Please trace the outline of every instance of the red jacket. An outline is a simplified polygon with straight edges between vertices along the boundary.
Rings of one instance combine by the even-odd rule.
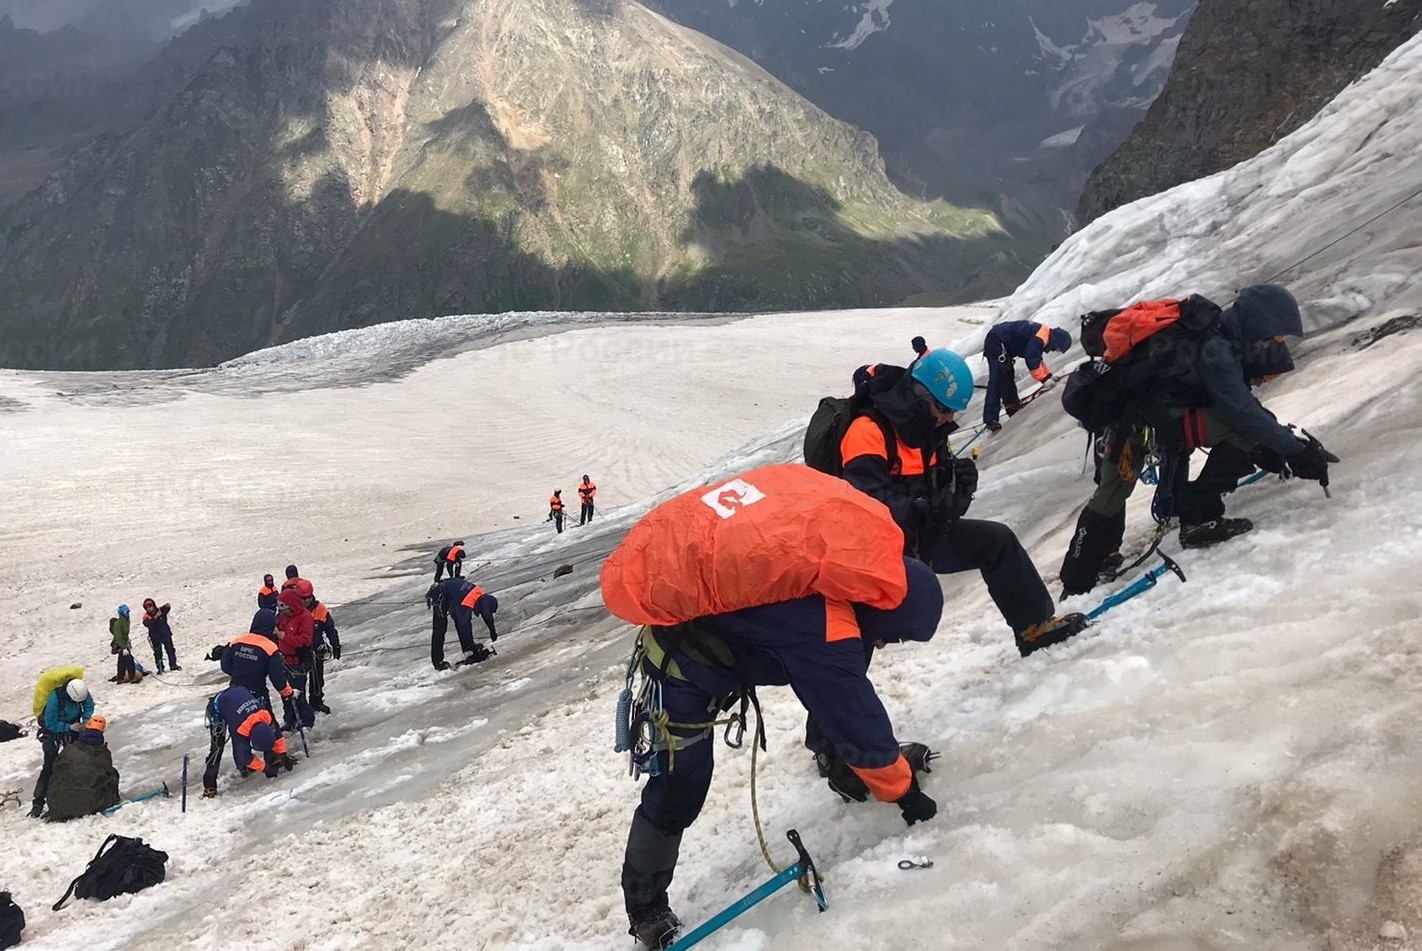
[[[280,605],[286,605],[291,609],[290,613],[278,612],[277,628],[280,633],[279,648],[288,666],[294,666],[300,663],[300,653],[311,649],[313,645],[313,617],[294,587],[281,591],[278,600]]]

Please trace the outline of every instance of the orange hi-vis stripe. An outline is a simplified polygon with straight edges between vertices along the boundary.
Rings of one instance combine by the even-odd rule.
[[[446,561],[452,564],[462,559],[464,552],[463,548],[459,546],[454,546],[449,551],[446,557]]]
[[[877,800],[884,802],[895,802],[908,791],[912,781],[912,770],[906,759],[901,754],[894,764],[885,767],[873,768],[850,767],[860,777]]]
[[[472,589],[464,598],[461,602],[461,606],[472,609],[476,606],[479,600],[483,597],[485,593],[481,587],[476,585]]]
[[[889,456],[881,427],[869,416],[860,416],[853,420],[842,439],[840,447],[842,463],[846,465],[854,459],[868,455],[876,456],[888,460]],[[898,450],[898,462],[891,475],[910,477],[924,475],[922,452],[909,446],[895,433]],[[936,453],[930,457],[930,464],[936,461]]]
[[[329,615],[329,611],[324,603],[318,602],[316,606],[312,611],[313,620],[316,624],[325,621]]]
[[[273,717],[264,709],[259,709],[244,720],[242,724],[238,726],[236,732],[243,737],[249,737],[253,728],[259,724],[273,724]]]
[[[861,634],[853,608],[849,602],[825,599],[826,629],[826,642],[832,643],[845,640],[859,639]]]
[[[277,645],[266,636],[252,632],[248,632],[232,639],[229,646],[244,644],[255,646],[269,656],[277,651]]]

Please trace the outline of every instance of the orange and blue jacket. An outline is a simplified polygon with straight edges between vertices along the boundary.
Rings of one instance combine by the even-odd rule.
[[[841,441],[842,477],[856,488],[885,504],[894,520],[905,535],[905,553],[917,553],[920,515],[915,511],[915,500],[930,495],[925,462],[929,468],[937,463],[937,452],[929,453],[926,461],[922,451],[909,446],[886,419],[883,427],[873,415],[859,415],[852,421]],[[885,426],[895,442],[892,458],[886,440]]]
[[[266,680],[284,697],[290,696],[293,691],[287,680],[286,667],[275,641],[260,633],[249,632],[233,639],[221,655],[220,664],[221,670],[230,676],[232,684],[242,686],[254,694],[265,695],[267,691]]]
[[[916,616],[895,615],[893,631],[886,628],[885,614],[848,603],[812,596],[709,617],[700,620],[720,634],[735,657],[735,668],[707,667],[674,648],[674,640],[662,636],[666,628],[652,628],[660,644],[669,647],[683,678],[713,697],[735,694],[738,676],[751,685],[789,685],[846,762],[865,783],[876,799],[892,803],[908,791],[913,771],[902,755],[887,713],[867,675],[864,641],[927,639],[937,627],[943,604],[912,605]]]
[[[324,603],[317,601],[316,605],[311,610],[313,625],[313,645],[318,647],[325,643],[338,650],[340,646],[339,634],[332,615]]]
[[[578,487],[578,493],[581,501],[585,503],[593,500],[596,494],[597,488],[595,484],[590,482],[583,482]]]
[[[1050,343],[1050,326],[1027,320],[1001,322],[993,326],[989,332],[1001,342],[1004,352],[1011,356],[1023,359],[1027,368],[1034,380],[1043,381],[1051,374],[1044,360],[1044,352]]]
[[[278,755],[286,754],[286,747],[272,715],[258,698],[243,686],[232,686],[217,695],[215,702],[218,711],[229,730],[234,744],[234,759],[245,768],[258,772],[265,769],[265,763],[261,755],[250,746],[250,739],[255,726],[264,725],[276,738],[271,750]]]
[[[550,497],[549,504],[551,512],[561,512],[565,506],[560,496],[555,495]]]
[[[279,593],[279,589],[270,585],[264,584],[257,593],[257,601],[259,609],[275,610]]]

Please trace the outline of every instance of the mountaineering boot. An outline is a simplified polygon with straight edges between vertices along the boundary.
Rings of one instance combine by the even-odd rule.
[[[1179,532],[1180,542],[1183,548],[1201,548],[1211,546],[1252,530],[1254,524],[1248,519],[1240,518],[1236,519],[1220,518],[1197,524],[1181,524]]]
[[[1058,617],[1054,617],[1030,626],[1014,635],[1021,657],[1026,657],[1036,650],[1060,643],[1083,630],[1089,625],[1085,614],[1073,613]]]
[[[313,709],[327,715],[331,714],[331,710],[327,704],[323,703],[313,705]]]
[[[1014,401],[1016,402],[1005,403],[1003,408],[1007,416],[1010,418],[1016,414],[1022,407],[1021,401]]]
[[[217,796],[218,791],[216,787],[205,786],[203,790],[202,797],[203,799],[213,798]]]
[[[38,819],[42,816],[44,807],[43,801],[37,800],[32,803],[32,808],[29,813],[29,817]]]
[[[988,431],[996,433],[1000,431],[1003,428],[1001,423],[997,421],[993,421],[985,424]]]
[[[181,671],[182,667],[176,664],[170,666],[169,670],[174,672]]]
[[[666,909],[649,914],[646,918],[632,921],[629,930],[643,948],[653,951],[661,951],[674,943],[678,936],[681,923],[672,911]]]

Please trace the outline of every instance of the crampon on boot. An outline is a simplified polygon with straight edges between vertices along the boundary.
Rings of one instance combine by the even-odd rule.
[[[1211,546],[1252,530],[1254,524],[1248,519],[1240,518],[1236,519],[1220,518],[1197,524],[1186,525],[1182,523],[1179,530],[1180,542],[1183,548],[1201,548]]]
[[[675,942],[679,934],[681,923],[675,914],[670,909],[650,913],[631,922],[628,932],[636,938],[642,948],[661,951]]]
[[[1054,617],[1030,626],[1014,635],[1021,657],[1026,657],[1034,651],[1063,642],[1086,628],[1089,623],[1085,614],[1073,613],[1058,617]]]

